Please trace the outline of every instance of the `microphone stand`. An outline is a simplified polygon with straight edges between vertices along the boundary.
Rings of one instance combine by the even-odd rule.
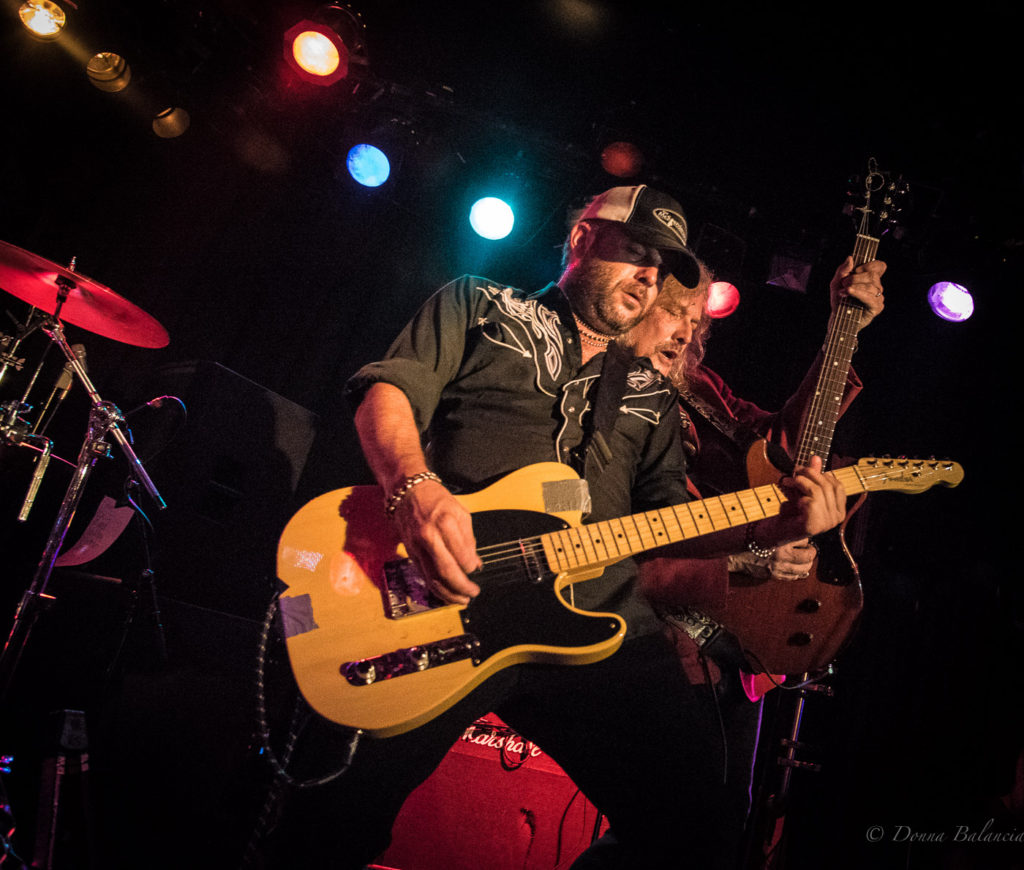
[[[11,684],[15,670],[42,609],[51,604],[54,598],[46,592],[56,560],[97,459],[110,456],[110,445],[105,439],[110,435],[127,457],[132,476],[140,483],[161,510],[166,504],[148,475],[119,425],[124,422],[124,415],[114,404],[103,400],[95,389],[79,357],[65,339],[62,324],[54,317],[48,320],[42,328],[63,353],[72,369],[87,391],[91,402],[91,410],[86,436],[78,456],[78,461],[30,585],[21,598],[14,617],[12,629],[0,654],[0,701],[4,698]]]

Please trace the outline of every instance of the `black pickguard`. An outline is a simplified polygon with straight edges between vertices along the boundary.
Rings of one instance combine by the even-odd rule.
[[[481,586],[481,592],[463,611],[462,618],[466,631],[479,638],[481,660],[506,648],[520,645],[578,647],[602,643],[614,636],[620,629],[619,622],[600,616],[584,616],[568,609],[554,588],[555,575],[547,569],[540,553],[541,572],[534,571],[530,561],[515,557],[495,565],[489,565],[471,578]],[[567,528],[568,524],[548,514],[518,510],[500,510],[473,513],[473,524],[479,552],[491,544],[507,542],[509,550],[514,552],[517,540]]]

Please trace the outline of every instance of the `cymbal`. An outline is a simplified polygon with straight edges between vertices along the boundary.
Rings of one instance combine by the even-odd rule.
[[[149,348],[162,348],[169,344],[168,332],[156,319],[109,288],[92,279],[8,243],[0,241],[0,288],[18,298],[51,315],[56,313],[60,277],[70,289],[59,314],[60,319],[98,335],[131,345]]]

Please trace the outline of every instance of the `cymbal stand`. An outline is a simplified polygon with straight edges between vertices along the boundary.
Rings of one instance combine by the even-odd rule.
[[[26,359],[16,356],[20,344],[31,331],[27,325],[17,324],[19,328],[17,335],[11,336],[0,332],[0,384],[2,384],[7,372],[12,368],[19,372],[22,368]]]
[[[124,422],[123,414],[114,404],[103,400],[94,387],[81,361],[65,339],[62,324],[53,317],[41,327],[63,353],[72,369],[87,391],[91,402],[90,418],[85,439],[80,450],[77,463],[31,583],[19,603],[10,634],[0,654],[0,700],[4,697],[11,683],[14,671],[42,608],[54,600],[46,591],[58,555],[97,458],[110,456],[110,444],[105,440],[109,435],[115,440],[129,461],[132,476],[140,483],[161,510],[166,504],[148,475],[119,425]]]
[[[0,419],[0,440],[11,446],[25,446],[39,451],[34,472],[17,518],[20,523],[27,520],[50,460],[53,444],[41,431],[30,430],[29,425],[20,415],[29,410],[28,397],[38,378],[51,345],[47,345],[21,399],[0,404],[2,415]],[[33,307],[26,322],[18,325],[18,333],[14,336],[4,336],[3,351],[0,361],[0,384],[11,367],[20,372],[26,359],[15,356],[22,341],[41,327],[42,322],[37,316],[39,310]]]

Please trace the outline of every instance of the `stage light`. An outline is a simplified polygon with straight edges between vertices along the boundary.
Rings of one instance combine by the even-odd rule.
[[[157,136],[167,139],[178,137],[188,130],[190,123],[190,116],[187,111],[179,107],[168,107],[156,115],[152,122],[152,129]]]
[[[707,306],[708,315],[712,318],[717,319],[729,316],[737,309],[740,301],[740,295],[738,290],[733,284],[723,281],[712,282],[709,288],[709,294]]]
[[[19,17],[25,27],[36,37],[41,40],[49,41],[57,38],[66,24],[66,16],[62,8],[50,0],[29,0],[19,7]]]
[[[337,44],[326,34],[314,29],[306,29],[296,35],[292,43],[292,55],[299,67],[306,72],[321,79],[331,77],[336,71],[341,78],[347,73],[347,50],[343,44]],[[344,68],[342,64],[343,53],[345,61]]]
[[[347,76],[351,64],[367,64],[367,58],[362,22],[358,15],[346,7],[335,4],[320,7],[311,19],[301,21],[289,29],[284,35],[284,54],[286,62],[303,80],[323,86],[331,85]]]
[[[368,187],[377,187],[386,182],[390,174],[390,163],[386,154],[380,149],[370,144],[362,143],[352,147],[347,154],[346,166],[352,178],[362,185]]]
[[[471,225],[475,232],[482,237],[491,240],[499,240],[509,235],[514,225],[514,213],[511,207],[501,199],[494,197],[485,197],[476,201],[471,208],[469,219]]]
[[[86,73],[92,85],[103,92],[116,93],[125,89],[131,81],[131,69],[128,63],[121,55],[111,52],[101,52],[94,55],[88,62],[86,68]]]
[[[633,143],[624,141],[616,141],[605,146],[600,155],[602,168],[610,175],[620,178],[629,178],[637,176],[643,168],[644,162],[644,156],[640,149]]]
[[[962,285],[951,282],[939,282],[931,286],[928,292],[928,298],[929,304],[934,313],[941,318],[953,322],[964,322],[972,316],[974,309],[974,300],[969,290]]]

